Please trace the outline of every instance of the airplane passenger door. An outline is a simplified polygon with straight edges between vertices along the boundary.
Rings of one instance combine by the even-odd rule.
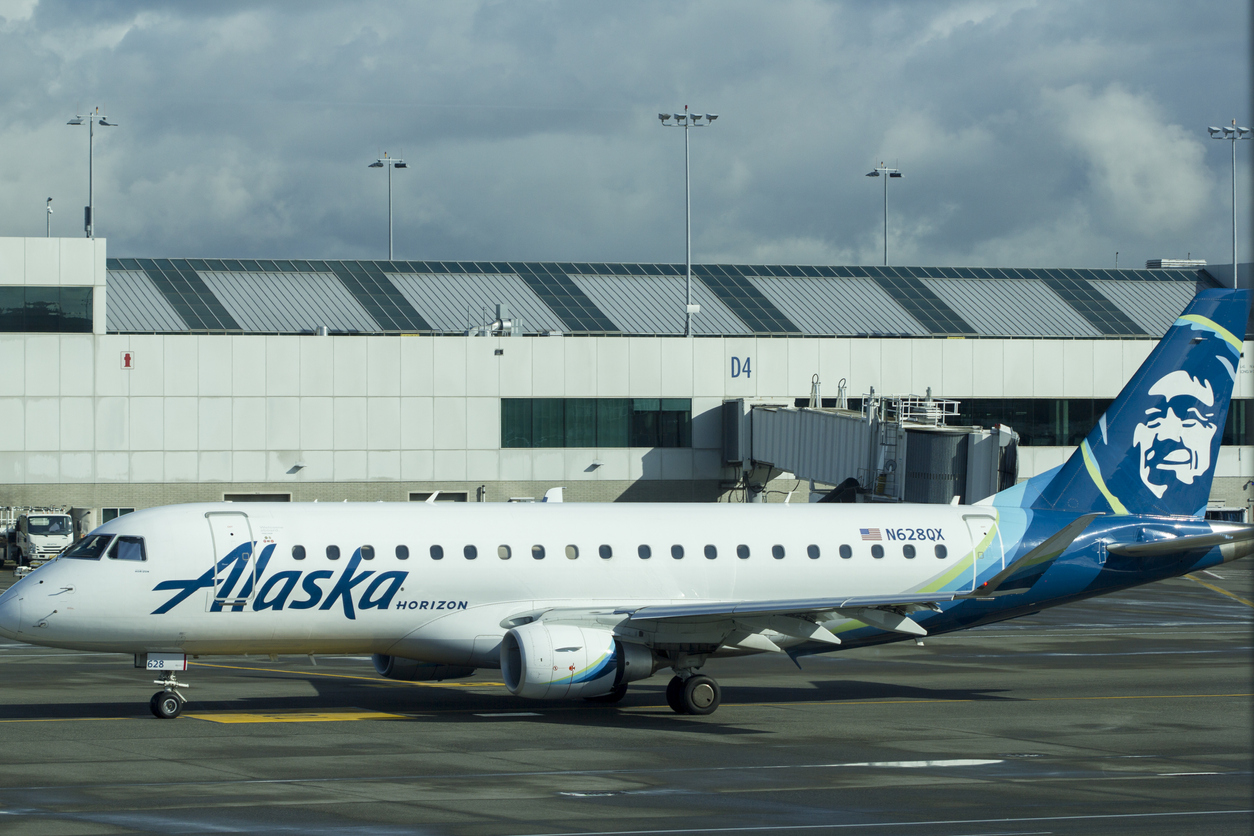
[[[988,514],[973,514],[962,516],[970,538],[972,558],[971,589],[974,590],[978,582],[979,572],[988,566],[989,561],[998,559],[1000,551],[1000,534],[996,529],[996,517]],[[1004,564],[1004,554],[1000,557]]]
[[[213,545],[213,569],[214,575],[213,602],[214,606],[242,604],[252,599],[256,584],[255,549],[249,519],[244,512],[209,512],[205,514],[209,527]]]

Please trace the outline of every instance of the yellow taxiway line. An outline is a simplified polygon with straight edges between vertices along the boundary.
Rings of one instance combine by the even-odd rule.
[[[1182,577],[1195,582],[1211,590],[1219,593],[1249,607],[1254,608],[1254,603],[1235,594],[1195,577],[1191,574],[1187,574]]]

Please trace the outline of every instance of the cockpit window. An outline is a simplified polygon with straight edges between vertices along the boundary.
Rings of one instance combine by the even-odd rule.
[[[143,538],[130,536],[118,536],[108,553],[108,558],[113,559],[144,562],[146,557]]]
[[[66,558],[98,560],[104,553],[113,537],[112,535],[90,535],[76,543],[63,553]]]
[[[69,516],[41,516],[37,517],[29,517],[27,521],[27,530],[29,534],[42,535],[48,535],[52,534],[63,535],[71,533],[71,522]]]

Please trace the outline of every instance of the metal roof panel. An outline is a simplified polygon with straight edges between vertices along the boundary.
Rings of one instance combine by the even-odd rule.
[[[1159,337],[1164,334],[1200,289],[1194,281],[1109,280],[1093,283],[1094,287],[1112,302],[1149,335]]]
[[[572,279],[625,334],[684,334],[685,278],[669,276],[577,276]],[[701,311],[693,317],[694,333],[699,335],[748,334],[753,333],[702,281],[693,280],[693,303],[700,305]]]
[[[333,331],[360,332],[377,332],[383,329],[333,273],[260,272],[225,272],[200,272],[200,276],[244,330],[270,332],[302,332],[324,326]]]
[[[786,278],[761,276],[748,279],[807,335],[904,334],[926,336],[930,333],[899,304],[873,279],[820,279]]]
[[[967,321],[980,335],[1018,337],[1099,337],[1103,334],[1040,281],[1020,279],[926,279],[922,282]]]
[[[155,286],[144,270],[114,270],[107,271],[106,318],[107,331],[161,332],[188,331],[188,327],[165,296]]]
[[[565,331],[565,327],[561,319],[549,308],[524,280],[515,275],[502,273],[455,274],[443,273],[392,273],[387,276],[410,303],[437,332],[462,332],[482,323],[486,315],[489,323],[495,318],[495,304],[508,304],[512,316],[526,332]]]

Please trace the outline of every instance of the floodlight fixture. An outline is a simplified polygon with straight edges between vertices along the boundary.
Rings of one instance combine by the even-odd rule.
[[[888,168],[882,161],[879,166],[866,175],[868,177],[877,177],[884,176],[883,192],[884,235],[883,237],[884,265],[887,266],[887,179],[892,178],[901,178],[902,174],[898,169],[892,168]]]
[[[1236,152],[1236,140],[1250,140],[1250,129],[1245,127],[1238,127],[1234,118],[1229,126],[1224,126],[1222,130],[1223,136],[1218,135],[1218,128],[1208,128],[1211,138],[1231,141],[1232,173],[1232,287],[1237,288],[1238,239],[1237,232]]]
[[[686,104],[683,113],[666,114],[658,113],[663,126],[684,128],[685,167],[686,247],[686,267],[685,320],[685,336],[693,336],[692,321],[693,314],[700,308],[692,303],[691,204],[690,158],[689,149],[688,128],[705,127],[717,118],[717,114],[704,114],[705,122],[702,122],[703,114],[689,114]]]
[[[393,260],[394,255],[393,244],[393,210],[392,187],[392,168],[408,168],[403,159],[391,158],[386,151],[383,156],[367,166],[371,168],[388,168],[388,221],[389,261]]]
[[[117,123],[109,122],[106,116],[100,112],[100,108],[96,107],[86,118],[78,114],[66,123],[75,127],[87,124],[89,128],[89,199],[84,211],[84,225],[86,238],[94,239],[94,128],[97,125],[104,127],[117,127]]]

